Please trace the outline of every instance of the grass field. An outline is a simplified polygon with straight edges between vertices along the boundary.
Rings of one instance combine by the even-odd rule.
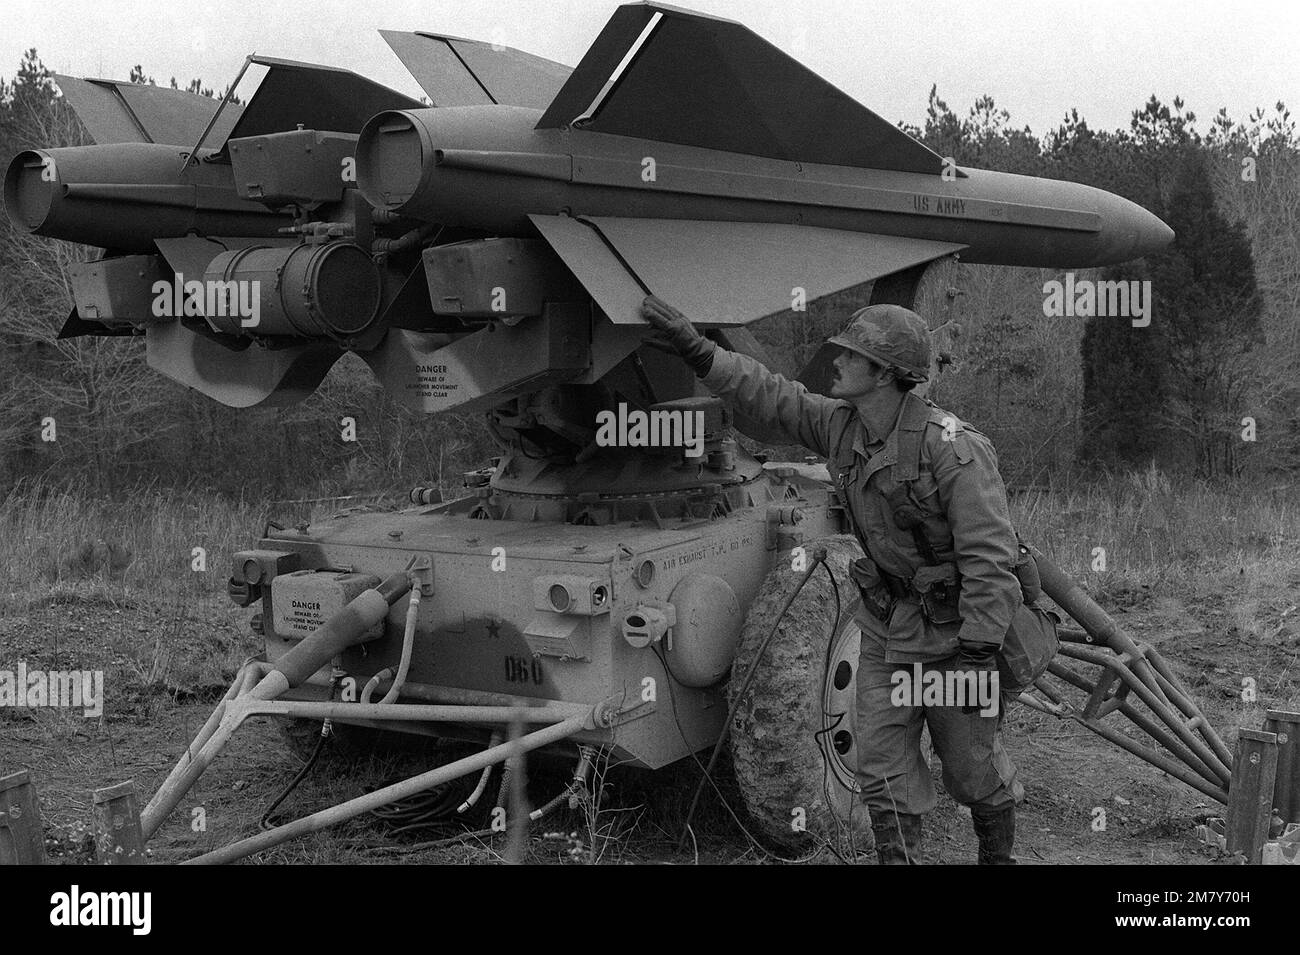
[[[36,487],[8,497],[0,508],[0,666],[103,669],[108,689],[104,717],[95,721],[61,710],[0,710],[0,774],[27,767],[37,779],[54,852],[85,861],[90,789],[133,777],[146,798],[190,739],[245,658],[261,649],[244,612],[224,598],[231,554],[254,543],[269,516],[287,525],[337,511],[338,502],[268,505],[193,494],[181,496],[146,487],[115,500],[89,500]],[[1137,638],[1152,643],[1171,661],[1231,747],[1238,727],[1260,727],[1265,708],[1300,709],[1300,493],[1176,483],[1150,472],[1070,489],[1040,489],[1012,495],[1013,517],[1022,534],[1077,580]],[[1021,854],[1024,861],[1205,861],[1191,834],[1195,819],[1210,809],[1200,795],[1068,723],[1019,707],[1008,717],[1008,743],[1026,781],[1028,800],[1022,815]],[[676,830],[700,774],[689,759],[653,775],[610,768],[603,801],[563,808],[533,829],[525,858],[547,862],[764,860],[716,798],[707,798],[692,843],[679,847]],[[206,819],[204,830],[172,821],[152,843],[158,861],[178,859],[256,831],[257,817],[300,765],[269,726],[247,728],[194,792]],[[362,819],[266,853],[264,861],[497,861],[506,852],[503,839],[489,834],[451,845],[425,845],[432,838],[396,835],[373,819]],[[291,816],[357,794],[363,787],[414,771],[427,756],[368,754],[358,762],[331,759],[310,776],[282,808]],[[964,812],[944,797],[929,822],[929,861],[966,861],[974,855]],[[536,805],[565,785],[564,771],[534,766],[530,793]],[[1097,805],[1112,809],[1112,825],[1102,833],[1089,827]],[[1258,698],[1243,701],[1243,682],[1252,680]],[[741,802],[724,773],[723,788],[737,808]]]

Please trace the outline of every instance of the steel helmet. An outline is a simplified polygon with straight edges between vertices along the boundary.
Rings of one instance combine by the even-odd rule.
[[[903,380],[918,383],[929,380],[931,349],[929,330],[924,320],[914,312],[899,305],[883,304],[865,307],[854,313],[845,329],[839,334],[829,339],[830,343],[863,355],[893,371]]]

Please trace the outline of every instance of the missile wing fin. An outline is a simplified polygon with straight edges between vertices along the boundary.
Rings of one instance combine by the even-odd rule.
[[[700,324],[722,326],[741,325],[789,310],[800,299],[805,302],[960,251],[963,244],[773,223],[617,218],[585,218],[533,215],[529,219],[615,324],[642,324],[638,308],[647,291],[665,299]]]
[[[552,101],[572,72],[569,67],[513,48],[438,34],[380,30],[382,36],[436,106],[504,105],[543,109]]]
[[[299,124],[308,129],[355,133],[375,114],[390,109],[422,109],[423,103],[349,70],[269,57],[254,56],[249,58],[252,63],[268,67],[268,71],[243,109],[242,114],[229,133],[216,139],[209,133],[204,142],[224,144],[229,139],[293,130]]]
[[[632,4],[619,7],[539,121],[538,128],[572,128],[793,161],[940,175],[943,168],[942,158],[741,24],[658,4]]]
[[[56,74],[55,79],[65,98],[97,144],[140,142],[188,146],[197,139],[218,108],[218,100],[185,91],[120,81],[76,78]],[[224,139],[240,117],[243,107],[228,104],[214,131]]]

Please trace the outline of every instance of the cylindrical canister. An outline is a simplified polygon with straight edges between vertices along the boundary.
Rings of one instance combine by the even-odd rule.
[[[221,291],[227,307],[208,310],[207,319],[216,331],[237,335],[248,334],[345,341],[366,331],[377,317],[381,300],[381,278],[377,267],[367,252],[351,242],[336,241],[318,245],[304,244],[289,248],[255,246],[221,253],[207,266],[204,287]]]

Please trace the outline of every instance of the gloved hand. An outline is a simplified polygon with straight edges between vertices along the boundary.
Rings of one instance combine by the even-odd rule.
[[[959,641],[957,664],[960,669],[977,671],[982,670],[997,670],[996,655],[999,648],[993,644],[983,642],[965,641]]]
[[[717,345],[699,333],[691,322],[682,313],[655,296],[645,297],[641,307],[641,314],[657,331],[659,340],[682,357],[695,371],[702,378],[710,370]]]
[[[998,647],[992,644],[979,642],[959,641],[959,647],[956,668],[965,672],[997,672],[997,664],[996,655]],[[960,708],[964,716],[980,711],[978,702],[967,699],[967,704]],[[984,676],[984,680],[990,679]]]

